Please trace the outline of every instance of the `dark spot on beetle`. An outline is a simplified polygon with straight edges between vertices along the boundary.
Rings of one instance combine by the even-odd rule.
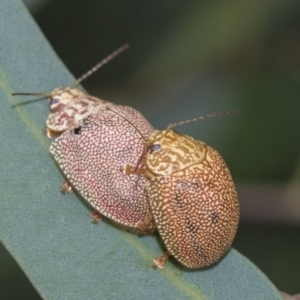
[[[195,188],[201,188],[201,183],[197,182],[195,182],[191,181],[190,183],[189,181],[189,186]]]
[[[153,144],[153,145],[149,147],[151,153],[152,152],[156,151],[162,148],[161,147],[159,144]]]
[[[76,128],[73,130],[73,131],[75,135],[79,135],[81,132],[82,127],[81,126]]]
[[[217,223],[219,219],[219,214],[215,211],[216,212],[212,212],[210,215],[213,223]]]
[[[197,233],[197,232],[199,228],[199,226],[194,225],[190,220],[186,218],[185,220],[185,224],[187,229],[189,232],[194,234]]]
[[[173,199],[175,200],[176,204],[177,207],[181,209],[183,208],[183,206],[180,195],[177,193],[176,193]]]
[[[197,254],[198,254],[198,255],[205,263],[205,265],[207,265],[211,264],[211,260],[207,254],[205,252],[206,250],[202,248],[197,240],[198,239],[193,239],[193,249],[195,249]]]

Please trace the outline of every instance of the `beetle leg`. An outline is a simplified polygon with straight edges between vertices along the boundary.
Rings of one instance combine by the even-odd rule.
[[[155,265],[153,266],[156,270],[156,268],[161,269],[163,269],[170,255],[171,255],[169,251],[166,252],[166,253],[161,256],[154,258],[153,261]]]
[[[135,175],[143,174],[145,173],[145,169],[141,168],[139,168],[133,167],[128,164],[125,164],[123,168],[123,170],[122,170],[124,175],[137,174]]]
[[[68,193],[73,193],[73,188],[71,184],[67,181],[65,181],[61,183],[61,193],[64,194],[67,192]]]
[[[62,132],[56,132],[47,128],[45,132],[48,138],[51,139],[58,137],[61,133]]]
[[[149,215],[148,215],[144,221],[139,221],[136,223],[136,227],[142,231],[145,231],[146,230],[148,226],[151,222],[153,220],[153,216],[151,214]]]
[[[90,216],[93,220],[92,223],[96,224],[100,222],[103,218],[103,217],[98,211],[94,210],[90,212]]]

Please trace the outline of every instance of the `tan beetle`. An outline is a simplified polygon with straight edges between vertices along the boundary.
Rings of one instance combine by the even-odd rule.
[[[199,268],[208,266],[219,260],[229,249],[236,233],[239,219],[239,204],[236,189],[229,171],[224,161],[218,152],[203,142],[171,130],[174,126],[192,121],[231,112],[221,112],[203,116],[168,126],[167,130],[161,131],[155,130],[150,136],[146,144],[146,169],[145,174],[148,179],[146,186],[151,212],[158,231],[168,251],[162,256],[153,260],[158,268],[163,268],[169,256],[173,256],[181,263],[190,268]],[[131,166],[125,166],[127,174],[136,171]]]

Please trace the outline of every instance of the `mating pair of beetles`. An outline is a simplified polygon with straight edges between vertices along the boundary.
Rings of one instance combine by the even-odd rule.
[[[77,80],[71,87],[54,89],[51,93],[38,94],[34,93],[17,93],[13,95],[39,95],[48,96],[51,112],[46,120],[47,136],[55,139],[50,146],[50,152],[68,180],[61,185],[65,191],[72,192],[74,188],[97,212],[92,215],[99,220],[103,216],[133,232],[148,234],[158,231],[167,249],[166,254],[154,259],[155,266],[163,268],[170,255],[189,268],[197,268],[209,266],[220,259],[230,248],[237,229],[239,218],[239,205],[236,190],[228,168],[218,152],[203,142],[173,131],[172,127],[195,120],[228,113],[224,112],[207,115],[168,126],[166,130],[161,131],[155,130],[139,112],[130,107],[118,105],[88,95],[76,87],[79,83],[128,47],[126,44],[114,52]]]

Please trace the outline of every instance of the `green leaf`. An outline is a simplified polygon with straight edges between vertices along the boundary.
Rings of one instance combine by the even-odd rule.
[[[153,270],[152,265],[152,257],[162,254],[163,248],[157,236],[139,237],[116,228],[108,221],[104,221],[97,225],[93,225],[88,215],[88,205],[75,195],[61,195],[60,190],[60,182],[64,179],[48,152],[50,142],[44,134],[44,123],[49,110],[46,100],[29,102],[27,98],[10,96],[14,92],[40,92],[49,91],[56,87],[69,85],[73,79],[51,48],[20,1],[14,0],[2,0],[0,4],[0,92],[1,172],[0,189],[1,193],[0,208],[0,232],[1,240],[22,268],[44,299],[223,299],[281,299],[276,289],[262,273],[250,262],[236,251],[232,249],[218,264],[203,270],[187,270],[171,259],[164,270]]]

